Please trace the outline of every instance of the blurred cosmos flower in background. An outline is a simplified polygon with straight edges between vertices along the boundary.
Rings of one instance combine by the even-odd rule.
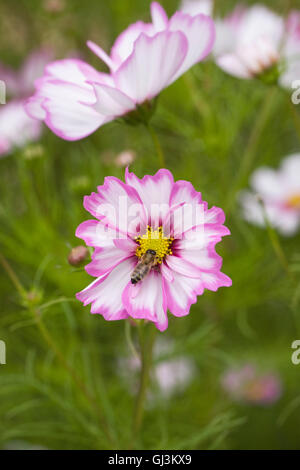
[[[136,153],[132,150],[124,150],[116,156],[114,160],[117,167],[125,167],[129,166],[135,161],[136,157]]]
[[[243,210],[244,218],[250,222],[261,226],[265,226],[265,215],[272,226],[277,229],[283,235],[289,236],[295,234],[300,225],[300,154],[294,154],[284,159],[280,169],[276,170],[266,167],[259,168],[253,174],[250,181],[252,188],[252,192],[244,191],[240,194],[240,199]],[[259,202],[258,196],[262,200]]]
[[[229,370],[221,377],[221,383],[224,389],[230,396],[233,400],[256,405],[270,405],[276,402],[280,397],[282,393],[282,385],[280,379],[276,374],[268,373],[259,373],[254,365],[250,364],[247,364],[239,368]]]
[[[210,16],[212,16],[213,12],[213,0],[183,0],[180,6],[180,10],[185,13],[189,14],[193,16],[200,14],[204,14]]]
[[[147,122],[152,114],[154,104],[152,100],[163,90],[195,64],[203,59],[210,53],[214,43],[215,33],[213,21],[205,15],[191,16],[178,11],[169,19],[161,6],[155,2],[151,4],[152,23],[137,22],[131,25],[116,39],[109,56],[97,45],[89,41],[88,46],[110,68],[110,74],[100,73],[86,63],[79,60],[70,59],[53,62],[47,66],[43,77],[36,82],[36,94],[27,101],[26,110],[31,117],[44,121],[51,130],[59,136],[68,140],[76,140],[87,136],[104,124],[124,115],[129,123]]]
[[[95,248],[91,263],[86,266],[86,271],[97,279],[76,296],[86,305],[92,304],[91,313],[100,313],[107,320],[118,320],[130,317],[146,319],[155,323],[158,328],[163,331],[168,327],[167,308],[176,316],[188,315],[191,305],[197,301],[197,295],[202,295],[205,288],[214,291],[223,286],[231,286],[231,279],[221,272],[222,258],[215,252],[215,245],[230,231],[223,225],[225,218],[223,211],[215,206],[208,210],[207,204],[189,182],[185,181],[174,182],[172,174],[167,170],[161,169],[153,176],[145,176],[142,180],[126,170],[125,184],[115,177],[106,177],[104,185],[98,187],[98,192],[84,198],[84,208],[99,220],[84,221],[77,229],[76,235],[85,240],[86,244]],[[135,285],[131,281],[132,272],[147,250],[155,250],[157,263],[143,280]],[[130,220],[134,210],[135,218]],[[185,217],[185,209],[189,217]]]
[[[34,89],[34,80],[41,75],[46,64],[51,58],[50,53],[42,50],[30,54],[20,70],[17,72],[0,64],[0,79],[5,82],[7,96],[13,98],[4,105],[0,105],[0,127],[1,131],[0,138],[0,157],[9,154],[14,147],[21,147],[32,141],[38,140],[41,134],[42,127],[41,123],[29,117],[24,109],[24,102],[32,93]]]
[[[154,365],[152,378],[158,387],[158,392],[166,398],[170,397],[177,393],[183,392],[193,379],[196,372],[196,367],[194,362],[190,357],[181,355],[174,355],[173,346],[172,341],[166,340],[160,337],[156,343],[154,348],[153,355]],[[126,381],[129,385],[133,394],[136,390],[138,383],[134,381],[132,375],[136,375],[140,371],[141,365],[139,358],[135,356],[128,357],[123,357],[119,358],[118,369],[125,382]],[[148,398],[154,398],[154,394],[150,393]]]
[[[238,7],[228,16],[223,20],[216,20],[217,39],[214,51],[216,62],[224,71],[239,78],[248,79],[257,77],[269,83],[279,82],[283,87],[291,88],[292,82],[299,78],[300,64],[300,13],[292,12],[287,20],[262,5],[257,4],[249,8]]]

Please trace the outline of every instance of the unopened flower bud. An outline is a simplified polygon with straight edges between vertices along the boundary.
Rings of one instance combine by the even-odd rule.
[[[136,157],[136,155],[134,151],[130,150],[126,150],[120,153],[119,153],[115,159],[115,164],[119,167],[126,167],[132,164],[134,161]]]
[[[89,254],[89,253],[88,249],[84,246],[80,245],[81,246],[74,247],[71,251],[68,256],[68,261],[70,265],[75,266],[80,266],[87,258]]]

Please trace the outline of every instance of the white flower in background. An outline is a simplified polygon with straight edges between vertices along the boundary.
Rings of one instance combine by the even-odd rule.
[[[182,356],[174,359],[170,360],[163,361],[156,366],[154,373],[161,392],[166,396],[169,396],[177,392],[183,391],[187,387],[191,381],[194,375],[195,371],[194,363],[187,357]]]
[[[180,10],[184,13],[190,14],[190,15],[194,16],[200,14],[204,14],[210,16],[212,16],[213,12],[213,0],[183,0],[180,6]]]
[[[189,357],[178,355],[174,357],[172,353],[173,349],[172,341],[167,341],[159,338],[155,345],[153,353],[154,364],[152,372],[152,378],[157,384],[159,392],[167,398],[177,393],[184,391],[191,382],[195,374],[195,363]],[[120,357],[118,366],[120,373],[124,380],[129,381],[132,393],[135,393],[137,386],[137,382],[133,379],[132,375],[136,375],[140,370],[141,365],[139,358],[132,356],[128,358]],[[155,398],[153,393],[150,393],[149,397],[151,400]]]
[[[290,89],[294,81],[300,78],[300,11],[293,10],[286,20],[263,5],[257,4],[249,8],[238,5],[225,19],[215,18],[216,38],[213,53],[217,64],[226,72],[238,78],[247,79],[259,77],[272,84],[278,81],[281,86]],[[213,0],[182,0],[181,10],[192,15],[203,13],[213,16]]]
[[[42,129],[41,123],[29,117],[25,111],[24,106],[24,102],[32,92],[34,87],[34,81],[43,71],[45,65],[50,59],[51,55],[49,51],[39,50],[31,53],[26,59],[21,68],[17,71],[5,66],[0,63],[0,78],[5,84],[7,93],[11,99],[6,104],[0,105],[0,157],[8,155],[16,147],[23,147],[29,142],[38,140],[41,135]]]
[[[287,22],[287,29],[288,33],[286,43],[285,41],[283,52],[287,60],[287,68],[285,72],[281,78],[281,85],[289,89],[293,83],[293,82],[300,79],[300,11],[292,11],[289,16]]]
[[[256,170],[251,177],[251,183],[252,191],[242,191],[240,199],[245,219],[259,226],[264,226],[265,222],[264,211],[258,197],[260,197],[265,209],[265,213],[271,225],[279,231],[283,235],[290,236],[296,233],[300,226],[300,153],[285,158],[279,170],[275,170],[267,167],[263,167]]]

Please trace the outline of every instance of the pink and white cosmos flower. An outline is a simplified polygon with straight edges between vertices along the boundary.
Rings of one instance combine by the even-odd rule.
[[[19,71],[17,72],[0,64],[0,78],[5,84],[7,94],[14,98],[6,104],[0,105],[0,157],[8,154],[16,147],[22,147],[29,142],[38,140],[41,134],[42,128],[41,123],[29,117],[24,108],[24,100],[28,98],[34,89],[34,81],[43,71],[44,67],[51,57],[49,52],[41,50],[30,54]]]
[[[248,403],[254,405],[270,405],[276,402],[282,394],[282,384],[278,375],[270,372],[264,373],[260,373],[255,365],[251,364],[246,364],[239,368],[231,369],[226,372],[221,379],[221,383],[225,391],[230,395],[233,400]]]
[[[177,11],[169,20],[164,10],[158,3],[154,2],[151,6],[152,23],[146,23],[139,21],[129,26],[116,40],[109,55],[95,43],[88,41],[88,46],[110,69],[110,74],[100,73],[83,61],[70,59],[50,63],[46,68],[44,76],[36,82],[36,94],[28,100],[26,108],[29,115],[34,118],[43,120],[54,133],[67,140],[76,140],[87,136],[104,124],[122,116],[137,120],[144,119],[150,108],[152,99],[195,64],[205,58],[210,52],[213,46],[215,34],[213,21],[205,15],[192,16]]]
[[[279,82],[282,86],[291,88],[293,80],[299,79],[300,59],[300,26],[299,13],[294,12],[287,21],[263,5],[257,4],[247,9],[239,6],[227,17],[223,20],[216,20],[217,38],[214,54],[216,58],[216,63],[226,72],[238,78],[248,79],[261,76],[272,69],[276,80],[279,76]]]
[[[84,305],[91,304],[91,313],[101,314],[107,320],[117,320],[129,317],[153,321],[162,332],[168,325],[167,309],[177,317],[188,315],[191,305],[195,303],[198,295],[202,295],[205,289],[215,291],[222,286],[231,286],[231,279],[221,272],[222,258],[215,252],[215,246],[229,231],[223,224],[225,219],[224,212],[215,206],[208,210],[207,204],[188,181],[174,181],[172,174],[167,170],[161,169],[153,176],[148,175],[141,179],[126,169],[125,183],[114,177],[105,178],[104,186],[98,186],[98,191],[84,198],[84,206],[96,219],[85,221],[77,228],[76,236],[85,240],[86,244],[95,248],[91,263],[84,269],[97,279],[76,296]],[[136,284],[131,283],[131,274],[141,257],[148,249],[156,251],[158,263],[143,280]],[[181,208],[193,213],[196,217],[184,217],[184,212]]]
[[[267,217],[272,226],[278,230],[282,235],[289,236],[293,235],[299,230],[300,224],[300,154],[294,154],[284,159],[280,169],[276,170],[266,167],[258,169],[253,173],[251,180],[252,191],[242,191],[240,198],[245,219],[259,226],[264,226],[265,222],[264,213],[257,197],[258,195],[263,202]]]

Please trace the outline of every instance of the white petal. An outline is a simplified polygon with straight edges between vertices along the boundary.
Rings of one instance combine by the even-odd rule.
[[[187,41],[182,32],[176,32],[162,31],[151,38],[142,33],[135,42],[133,51],[129,58],[122,64],[115,74],[116,83],[120,90],[138,103],[142,103],[146,100],[150,100],[158,94],[173,80],[174,76],[183,62],[187,52]]]
[[[147,275],[147,277],[137,285],[128,284],[123,294],[123,302],[129,314],[134,318],[142,318],[154,322],[161,331],[165,330],[168,325],[168,320],[166,312],[166,301],[163,289],[161,275],[153,270]],[[134,292],[138,289],[138,293]]]
[[[135,103],[127,96],[116,88],[109,87],[105,85],[93,83],[94,88],[97,100],[97,103],[93,106],[96,111],[105,116],[121,116],[136,108],[135,107]]]
[[[130,278],[130,275],[134,266],[132,259],[128,259],[119,264],[108,276],[103,276],[100,280],[93,283],[77,295],[77,298],[82,301],[86,305],[92,303],[91,313],[98,313],[103,315],[106,320],[115,320],[128,317],[122,301],[122,293]]]
[[[93,132],[100,126],[109,120],[109,119],[101,115],[89,105],[84,103],[91,103],[95,102],[95,96],[91,86],[90,90],[76,85],[57,81],[46,81],[43,85],[39,92],[45,99],[42,106],[46,113],[45,122],[54,133],[66,140],[76,140],[85,137]]]
[[[169,29],[172,31],[179,31],[183,32],[188,41],[188,51],[184,60],[180,68],[176,73],[172,80],[173,82],[175,80],[184,73],[191,67],[202,60],[211,52],[215,39],[215,29],[213,21],[210,17],[203,15],[198,15],[194,17],[177,11],[170,20],[169,25]]]

